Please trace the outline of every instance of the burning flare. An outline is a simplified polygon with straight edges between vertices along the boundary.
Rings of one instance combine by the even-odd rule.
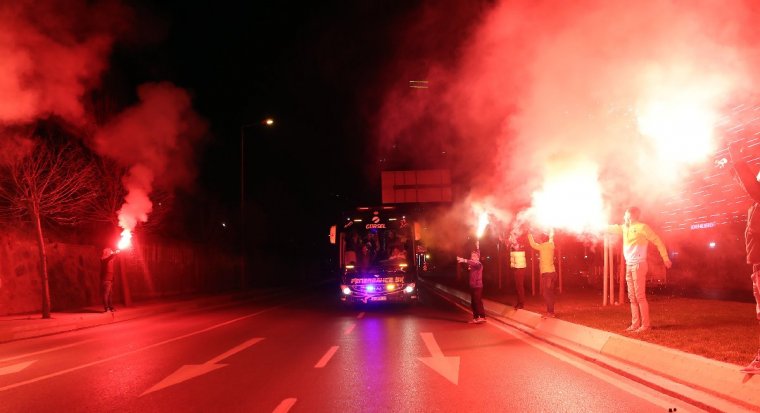
[[[131,246],[131,242],[132,234],[130,230],[126,229],[124,229],[121,234],[121,237],[117,245],[118,250],[122,250],[128,248]]]
[[[488,214],[486,211],[481,211],[479,214],[478,219],[478,223],[476,233],[477,239],[481,238],[484,233],[485,229],[489,223]]]

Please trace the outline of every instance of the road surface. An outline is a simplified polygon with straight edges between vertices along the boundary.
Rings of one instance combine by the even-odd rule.
[[[469,313],[423,289],[421,303],[413,306],[344,307],[337,301],[334,290],[329,286],[271,295],[223,308],[170,313],[40,338],[0,344],[0,412],[10,412],[442,412],[687,412],[699,409],[606,370],[495,321],[479,325],[468,324]]]

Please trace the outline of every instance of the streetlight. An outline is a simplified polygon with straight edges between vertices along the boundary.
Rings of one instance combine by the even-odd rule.
[[[245,153],[244,149],[245,133],[245,129],[254,126],[262,125],[266,127],[273,127],[275,123],[274,119],[270,117],[264,119],[259,123],[255,123],[245,124],[240,127],[240,203],[241,225],[241,264],[240,281],[242,290],[246,288],[245,267],[246,269],[245,238],[245,191]]]

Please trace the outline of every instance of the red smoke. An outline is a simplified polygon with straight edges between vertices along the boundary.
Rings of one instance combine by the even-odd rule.
[[[589,209],[573,203],[586,198],[587,188],[551,194],[546,191],[561,187],[556,179],[583,173],[583,181],[597,188],[604,210],[613,214],[605,219],[620,220],[615,211],[634,203],[651,212],[664,197],[676,191],[694,167],[713,162],[709,152],[726,147],[723,138],[712,129],[730,106],[760,95],[760,87],[753,79],[759,65],[760,12],[753,1],[660,1],[632,3],[620,0],[591,0],[568,2],[521,0],[503,1],[481,15],[476,27],[457,43],[447,42],[444,47],[461,44],[458,60],[434,65],[428,69],[429,92],[427,100],[416,99],[417,91],[391,92],[384,108],[380,134],[389,143],[413,131],[415,139],[438,142],[454,134],[459,140],[451,154],[455,176],[465,170],[473,179],[475,197],[490,195],[499,207],[516,212],[518,206],[540,199],[551,200],[549,205],[583,211]],[[442,37],[448,33],[445,19],[437,28]]]
[[[115,0],[96,1],[76,0],[46,1],[22,0],[0,3],[0,136],[3,153],[0,161],[10,161],[9,157],[22,155],[25,147],[23,136],[15,132],[19,125],[30,124],[38,119],[57,116],[72,124],[86,126],[94,123],[83,102],[83,98],[98,87],[102,75],[107,70],[108,60],[113,44],[130,33],[135,19],[133,11]],[[146,221],[153,207],[149,196],[157,180],[168,188],[189,184],[194,177],[192,147],[206,131],[206,125],[192,110],[190,96],[184,91],[168,82],[141,85],[138,90],[139,103],[114,117],[100,130],[95,133],[95,150],[130,168],[123,182],[128,192],[123,206],[119,212],[119,222],[123,228],[133,230],[138,223]]]
[[[100,77],[107,66],[108,55],[115,39],[124,32],[131,18],[131,11],[116,1],[95,3],[82,0],[66,1],[23,1],[0,2],[0,101],[0,124],[27,123],[41,117],[57,115],[73,123],[81,123],[86,117],[81,99],[87,91],[98,84]]]
[[[119,212],[119,221],[122,228],[133,230],[138,222],[145,222],[152,209],[152,204],[149,197],[156,179],[168,187],[188,185],[194,177],[192,146],[205,134],[206,128],[205,124],[193,111],[189,95],[183,90],[169,83],[142,84],[138,89],[139,103],[123,112],[102,128],[95,136],[96,150],[130,167],[128,175],[124,178],[123,183],[128,192],[123,206]]]

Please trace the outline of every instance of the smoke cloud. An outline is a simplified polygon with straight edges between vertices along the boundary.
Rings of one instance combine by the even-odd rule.
[[[168,82],[143,84],[138,89],[139,103],[121,113],[102,128],[95,136],[95,146],[98,151],[130,167],[129,172],[122,181],[128,192],[123,206],[119,212],[119,220],[121,228],[133,230],[139,222],[146,222],[153,207],[149,197],[156,182],[171,188],[190,185],[195,175],[193,156],[193,147],[205,133],[207,128],[205,122],[193,111],[190,97],[187,92]]]
[[[116,41],[125,40],[134,33],[135,12],[117,0],[91,1],[84,0],[50,1],[21,0],[0,3],[0,111],[0,143],[3,149],[0,161],[11,162],[29,151],[30,144],[26,138],[18,134],[19,125],[28,125],[39,119],[55,116],[89,131],[95,122],[83,101],[87,94],[98,88],[103,74],[108,68],[109,56]],[[108,123],[94,133],[94,149],[103,155],[113,158],[130,169],[122,181],[128,192],[118,217],[121,228],[133,230],[138,223],[146,221],[152,210],[150,195],[156,183],[169,188],[190,185],[195,175],[193,147],[206,132],[207,126],[192,109],[190,96],[182,89],[170,83],[150,83],[138,87],[138,103],[113,117]]]
[[[101,75],[107,67],[108,55],[116,38],[127,30],[132,15],[130,10],[116,1],[107,1],[95,3],[82,0],[66,1],[23,1],[0,2],[0,97],[0,123],[6,124],[27,123],[42,117],[57,115],[73,123],[82,123],[87,117],[81,100],[86,92],[97,85]]]
[[[619,221],[622,209],[633,204],[651,212],[668,195],[674,193],[695,167],[713,162],[711,157],[726,144],[715,127],[733,106],[758,95],[760,86],[751,78],[760,66],[758,56],[760,10],[755,2],[736,0],[727,2],[666,0],[641,2],[594,0],[565,2],[503,1],[486,12],[464,42],[455,65],[433,67],[427,75],[431,90],[429,101],[411,100],[407,103],[394,92],[385,107],[379,133],[386,143],[413,129],[420,140],[437,141],[446,127],[459,137],[454,169],[467,171],[474,181],[473,197],[492,196],[496,208],[511,211],[535,224],[558,227],[578,233],[596,230],[604,220]],[[580,211],[593,211],[600,222],[584,222],[588,217],[575,215]],[[428,123],[435,118],[434,134],[425,134],[419,125]]]

